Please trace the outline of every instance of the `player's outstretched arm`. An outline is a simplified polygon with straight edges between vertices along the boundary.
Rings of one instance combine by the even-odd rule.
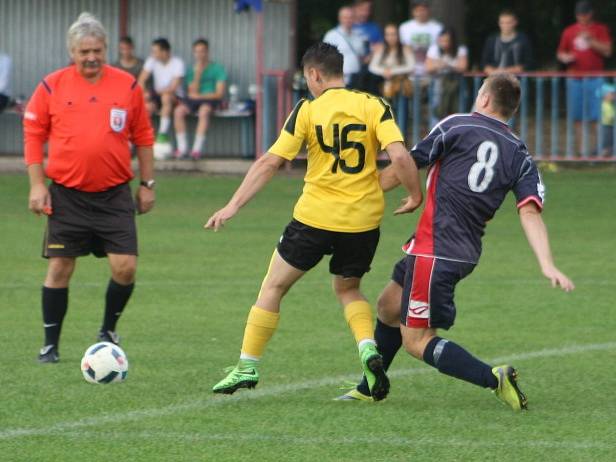
[[[393,142],[386,146],[386,151],[392,163],[391,169],[398,183],[403,185],[410,195],[406,200],[394,213],[399,214],[412,212],[422,204],[423,197],[420,185],[419,175],[417,167],[414,161],[405,147],[401,142]],[[384,190],[391,185],[391,189],[396,186],[392,180],[390,172],[385,172],[385,176],[380,177],[381,187],[385,186]]]
[[[226,206],[219,210],[210,217],[204,226],[207,229],[214,229],[215,232],[237,213],[239,209],[251,200],[271,179],[286,160],[279,156],[269,153],[267,153],[253,163],[240,185]]]
[[[528,241],[536,256],[544,276],[550,280],[553,287],[560,287],[567,292],[572,291],[575,287],[573,283],[568,277],[558,270],[553,261],[549,243],[547,229],[537,206],[532,202],[522,206],[519,210],[519,214],[520,220]]]

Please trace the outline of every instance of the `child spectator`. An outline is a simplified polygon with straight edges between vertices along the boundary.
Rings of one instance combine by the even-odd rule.
[[[399,39],[398,32],[398,26],[392,23],[385,26],[385,38],[384,45],[378,48],[374,54],[370,63],[369,68],[370,72],[376,75],[381,76],[384,80],[382,94],[385,98],[393,99],[401,92],[408,97],[412,94],[412,83],[408,77],[413,71],[414,67],[414,59],[412,51],[409,47],[402,45]]]
[[[616,122],[616,110],[615,106],[616,96],[616,89],[615,85],[605,84],[602,87],[602,103],[601,116],[602,148],[601,152],[605,156],[612,154],[614,141],[613,136],[614,125]]]
[[[437,43],[433,44],[427,52],[426,68],[429,73],[435,76],[434,96],[435,114],[438,119],[442,119],[448,115],[458,112],[459,104],[460,82],[460,75],[468,69],[468,50],[466,46],[458,44],[455,32],[452,28],[447,27],[442,30],[437,39]]]
[[[191,155],[195,160],[200,158],[205,141],[211,114],[220,104],[225,95],[226,88],[227,74],[222,65],[209,59],[209,42],[202,37],[193,42],[193,50],[194,64],[188,71],[186,75],[187,97],[182,99],[179,105],[174,110],[174,123],[177,145],[175,153],[176,158],[186,157],[188,145],[186,123],[186,116],[190,114],[198,115],[198,120]]]

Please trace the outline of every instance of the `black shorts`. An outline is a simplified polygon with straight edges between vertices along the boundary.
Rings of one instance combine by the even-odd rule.
[[[52,183],[49,188],[53,213],[48,218],[43,247],[43,257],[79,257],[92,253],[98,257],[105,257],[108,253],[137,255],[137,236],[135,218],[135,206],[128,183],[122,184],[102,192],[85,192]]]
[[[209,105],[213,111],[220,106],[221,100],[203,100],[187,98],[182,98],[181,103],[187,107],[192,115],[197,115],[199,110],[202,105]]]
[[[456,314],[456,308],[454,302],[454,291],[457,283],[472,272],[475,266],[474,264],[440,259],[432,257],[414,256],[410,255],[405,258],[406,269],[401,304],[401,323],[407,327],[424,328],[437,328],[448,329],[453,325]]]
[[[316,266],[325,255],[332,255],[329,266],[330,273],[347,278],[352,277],[360,278],[368,272],[378,244],[380,233],[378,228],[364,232],[353,233],[329,231],[311,227],[293,219],[285,229],[277,247],[279,255],[292,266],[303,271],[307,271]]]

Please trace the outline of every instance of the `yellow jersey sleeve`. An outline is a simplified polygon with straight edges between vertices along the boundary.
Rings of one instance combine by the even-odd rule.
[[[268,152],[288,160],[293,160],[299,152],[306,138],[309,115],[308,110],[309,103],[305,99],[301,99],[297,104],[285,122],[284,126],[276,142],[270,148]]]
[[[369,102],[371,106],[370,111],[373,116],[373,123],[376,136],[380,145],[380,149],[383,150],[390,144],[394,142],[400,142],[404,143],[404,138],[394,119],[392,110],[388,103],[380,98],[371,98]]]

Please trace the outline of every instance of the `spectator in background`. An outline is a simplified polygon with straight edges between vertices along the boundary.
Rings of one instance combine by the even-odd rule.
[[[371,0],[356,0],[353,7],[354,11],[355,24],[354,24],[353,28],[362,34],[368,42],[370,46],[374,46],[383,43],[383,33],[380,26],[371,20],[373,1]]]
[[[185,67],[181,58],[171,55],[171,46],[166,38],[157,38],[152,42],[151,55],[146,61],[139,77],[139,84],[145,90],[147,81],[152,75],[153,79],[153,90],[145,91],[147,108],[150,115],[160,110],[160,121],[156,143],[169,143],[168,131],[170,127],[173,108],[182,89],[181,83],[185,73]]]
[[[384,45],[375,51],[369,66],[370,73],[380,76],[384,79],[382,94],[385,98],[392,100],[401,92],[408,97],[412,94],[412,83],[408,78],[414,69],[414,57],[410,47],[404,46],[400,43],[398,32],[398,25],[391,23],[385,26],[385,38]]]
[[[328,31],[323,38],[323,42],[328,43],[336,47],[343,56],[343,71],[345,84],[350,88],[358,88],[358,82],[363,62],[363,58],[367,55],[364,43],[364,37],[358,30],[353,28],[355,20],[353,7],[346,6],[339,9],[338,16],[339,25],[335,28]]]
[[[364,51],[358,84],[357,85],[358,89],[374,94],[378,94],[380,89],[382,78],[370,71],[369,65],[374,55],[375,50],[381,46],[383,42],[383,33],[381,27],[376,23],[370,20],[372,14],[373,0],[356,0],[353,7],[355,22],[353,28],[359,32],[363,37],[364,43]]]
[[[582,72],[603,71],[605,59],[612,55],[612,41],[609,29],[606,25],[594,21],[592,4],[588,1],[583,0],[577,2],[575,9],[576,23],[569,26],[562,33],[557,53],[558,60],[565,64],[570,72]],[[578,152],[582,153],[582,120],[590,121],[595,128],[591,130],[591,134],[596,133],[596,124],[599,118],[601,106],[600,90],[602,83],[602,78],[567,78],[567,87],[569,109],[572,113],[575,124],[576,138],[578,142]]]
[[[195,40],[192,47],[194,62],[193,66],[189,68],[186,75],[187,95],[176,107],[174,113],[174,124],[177,143],[175,158],[181,158],[186,156],[188,148],[188,141],[186,125],[186,116],[193,114],[199,116],[194,140],[191,152],[191,156],[195,159],[200,159],[207,132],[212,111],[218,107],[225,96],[227,73],[222,65],[209,59],[209,42],[203,38]]]
[[[437,39],[437,43],[433,44],[427,52],[426,68],[429,73],[437,77],[435,83],[435,96],[434,101],[436,118],[441,119],[451,114],[459,111],[460,75],[468,69],[468,50],[466,46],[458,44],[455,32],[452,28],[447,27],[442,30]]]
[[[613,150],[614,136],[614,126],[616,122],[616,110],[615,106],[616,96],[616,86],[609,84],[603,84],[602,89],[601,127],[602,137],[601,154],[607,156],[611,154]]]
[[[501,32],[489,36],[484,45],[482,54],[481,67],[485,73],[489,75],[495,72],[521,73],[532,68],[533,57],[531,44],[527,36],[522,32],[517,31],[518,19],[515,13],[510,10],[504,10],[499,14],[498,23]]]
[[[0,114],[8,107],[10,100],[10,84],[11,62],[11,58],[7,54],[0,52]]]
[[[411,2],[413,19],[402,23],[399,30],[400,40],[403,45],[410,46],[414,52],[415,64],[415,75],[422,76],[426,75],[425,64],[428,48],[436,42],[438,35],[442,29],[442,24],[430,18],[430,11],[429,2],[424,0],[415,0]]]
[[[132,38],[129,36],[124,36],[120,38],[118,50],[119,58],[113,65],[113,66],[121,69],[129,73],[138,79],[142,70],[144,63],[142,59],[134,55],[134,44]]]

